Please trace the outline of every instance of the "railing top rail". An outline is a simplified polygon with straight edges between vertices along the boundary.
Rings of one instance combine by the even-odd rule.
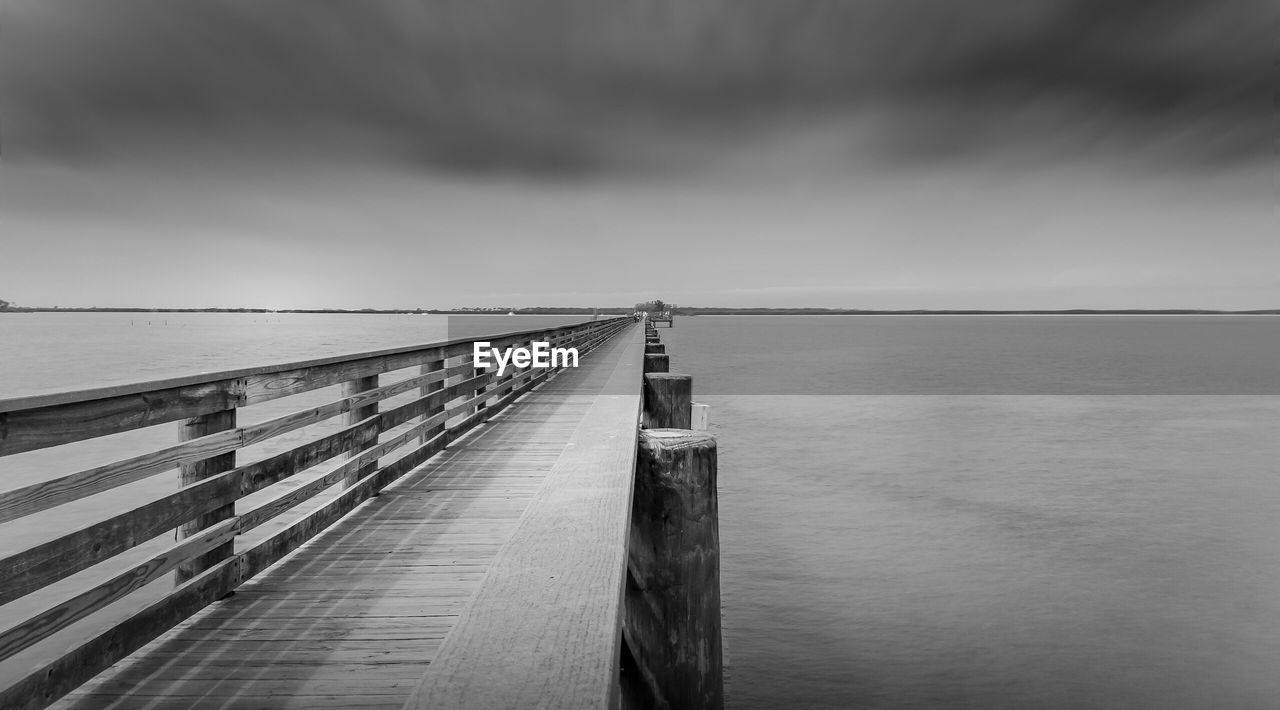
[[[570,329],[594,322],[603,323],[619,319],[612,317],[527,330],[480,334],[423,344],[404,346],[290,362],[212,372],[109,386],[0,399],[0,414],[17,411],[133,395],[147,392],[206,384],[235,379],[324,366],[466,344],[482,338],[509,338]]]

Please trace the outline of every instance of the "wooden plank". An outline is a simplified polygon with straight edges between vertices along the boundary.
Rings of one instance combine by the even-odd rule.
[[[229,542],[236,532],[237,520],[231,519],[177,542],[155,556],[122,572],[111,575],[80,594],[0,633],[0,660],[8,658],[150,583],[194,557]]]
[[[639,417],[643,343],[635,329],[602,395],[598,395],[509,542],[498,553],[486,578],[443,645],[406,708],[523,707],[570,708],[614,707],[618,698],[617,665],[620,654],[621,604],[626,561],[626,542]],[[529,615],[528,609],[558,609],[566,613]],[[563,544],[568,535],[576,544]]]
[[[292,476],[298,472],[346,452],[374,431],[382,432],[404,423],[410,419],[444,403],[486,379],[489,375],[479,375],[432,394],[397,407],[380,412],[376,415],[336,432],[311,441],[266,459],[239,468],[244,486],[243,493],[247,495]]]
[[[242,531],[248,531],[276,517],[327,488],[345,479],[353,472],[399,448],[425,431],[433,429],[446,420],[448,413],[441,413],[417,424],[409,430],[378,444],[329,472],[324,476],[308,482],[269,502],[242,514]],[[421,446],[429,449],[435,440],[429,440]],[[432,453],[443,448],[442,442],[438,448],[431,449]]]
[[[12,490],[0,494],[0,523],[21,517],[146,478],[174,467],[228,452],[316,423],[359,407],[404,393],[423,386],[438,388],[441,380],[467,368],[453,368],[447,371],[435,371],[353,397],[341,399],[324,405],[279,417],[260,423],[193,439],[164,449]]]
[[[230,503],[239,497],[239,479],[230,474],[223,474],[99,522],[89,524],[58,538],[0,559],[0,604],[6,603],[91,566],[177,527],[183,522],[207,511]]]
[[[15,710],[37,710],[51,703],[217,599],[224,597],[238,585],[236,558],[223,562],[176,589],[128,619],[113,626],[54,661],[44,664],[23,679],[0,692],[0,707]]]
[[[242,401],[244,383],[240,380],[228,380],[218,382],[163,389],[82,402],[23,409],[0,413],[0,456],[4,456],[155,425],[235,407]]]

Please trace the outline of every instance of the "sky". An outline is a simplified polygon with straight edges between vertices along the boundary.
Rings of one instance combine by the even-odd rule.
[[[475,306],[622,306],[655,298],[684,305],[946,309],[1097,308],[1280,308],[1280,283],[1271,36],[1279,15],[1270,0],[365,0],[0,0],[0,298],[32,306],[395,308]]]

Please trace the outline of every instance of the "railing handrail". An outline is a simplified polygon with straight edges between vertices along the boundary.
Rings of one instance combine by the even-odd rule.
[[[59,445],[232,409],[445,358],[469,354],[470,343],[483,338],[500,347],[538,335],[545,337],[600,328],[626,320],[616,318],[491,335],[478,335],[417,346],[411,346],[258,367],[237,369],[135,384],[51,394],[0,401],[0,456]]]
[[[248,367],[130,383],[7,398],[0,398],[0,413],[5,413],[144,393],[159,390],[213,383],[226,380],[320,367],[366,359],[411,353],[418,351],[452,347],[471,343],[481,339],[501,339],[516,338],[574,328],[591,323],[604,323],[628,318],[614,316],[593,321],[589,320],[562,325],[488,334],[479,334],[440,341],[281,363]]]

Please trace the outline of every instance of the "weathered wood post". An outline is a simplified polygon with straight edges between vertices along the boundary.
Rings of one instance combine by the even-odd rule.
[[[188,419],[180,425],[179,436],[181,442],[236,428],[237,409],[231,408]],[[187,486],[235,468],[236,464],[236,451],[222,454],[180,466],[180,486]],[[233,554],[234,542],[229,541],[195,558],[178,566],[175,573],[177,583],[183,583]],[[216,508],[182,524],[178,529],[176,536],[179,540],[199,534],[202,530],[235,516],[235,506],[233,502]]]
[[[647,343],[645,347],[645,354],[665,354],[666,352],[664,343]]]
[[[688,375],[663,372],[652,372],[644,375],[643,396],[643,414],[642,427],[648,429],[666,428],[679,429],[691,429],[690,411],[692,394],[692,377]]]
[[[723,692],[719,571],[718,510],[716,490],[716,441],[710,434],[680,429],[652,429],[640,431],[632,511],[624,627],[625,661],[634,666],[624,684],[633,696],[623,704],[668,708],[723,708]]]
[[[445,378],[426,384],[419,389],[419,397],[426,397],[446,387]],[[420,374],[425,375],[444,370],[446,361],[442,359],[428,361],[420,367]],[[424,444],[444,430],[444,422],[425,431],[418,440],[419,446]],[[422,417],[424,421],[443,412],[445,403],[442,402],[438,405],[430,408]]]
[[[357,378],[343,383],[342,393],[343,397],[351,397],[378,387],[378,375]],[[353,408],[345,414],[344,423],[348,426],[352,426],[378,413],[378,402],[366,405]],[[350,456],[355,457],[361,452],[378,444],[378,434],[375,428],[366,434],[362,433],[350,451]],[[343,486],[350,487],[374,470],[377,465],[377,461],[371,461],[345,477]]]
[[[665,354],[646,354],[644,357],[644,362],[643,373],[662,373],[669,372],[669,356]]]

